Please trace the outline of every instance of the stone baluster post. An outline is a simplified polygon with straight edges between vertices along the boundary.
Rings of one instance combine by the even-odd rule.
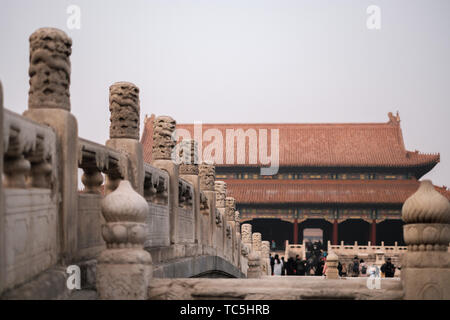
[[[270,242],[268,241],[262,241],[261,244],[261,255],[262,265],[261,263],[262,269],[262,273],[265,275],[271,275],[270,262]]]
[[[247,245],[250,250],[252,250],[252,225],[247,223],[246,224],[242,224],[241,229],[242,243]]]
[[[247,244],[243,243],[241,243],[240,251],[241,250],[240,268],[243,274],[247,276],[248,266],[248,261],[250,252],[250,248]]]
[[[259,252],[255,251],[252,251],[248,256],[248,263],[247,278],[260,278],[261,276],[261,260]]]
[[[375,264],[376,266],[380,268],[384,263],[385,261],[385,253],[383,251],[379,250],[378,249],[375,253],[375,259],[376,257]]]
[[[98,258],[96,279],[97,291],[100,299],[125,299],[142,300],[147,299],[148,284],[152,276],[152,262],[151,255],[143,249],[146,229],[145,221],[149,208],[146,200],[134,190],[129,181],[123,179],[117,188],[102,200],[101,209],[106,222],[102,229],[102,235],[107,245],[107,249],[101,252]]]
[[[131,82],[116,82],[110,86],[109,91],[110,128],[110,139],[106,141],[106,146],[121,152],[127,155],[129,160],[128,167],[123,178],[129,180],[133,187],[139,194],[143,195],[144,181],[143,156],[142,146],[139,140],[140,109],[139,88]],[[106,178],[106,192],[108,193],[114,190],[117,180]]]
[[[416,192],[406,200],[402,208],[402,218],[406,224],[403,226],[404,238],[409,250],[403,255],[401,275],[405,299],[450,299],[450,254],[448,250],[450,239],[450,202],[435,189],[431,181],[423,180]]]
[[[224,216],[225,214],[225,202],[227,190],[227,186],[225,182],[221,181],[215,181],[216,202],[216,207],[223,210]]]
[[[237,261],[240,254],[236,249],[237,242],[236,235],[236,224],[235,220],[236,202],[234,198],[232,197],[226,197],[225,202],[226,208],[225,206],[225,211],[227,223],[231,230],[231,248],[230,252],[231,256],[230,257],[233,264],[237,265],[238,261]]]
[[[240,213],[239,211],[235,211],[235,219],[234,217],[235,224],[236,234],[237,232],[240,236],[241,231],[240,220],[241,220],[240,217]],[[241,235],[239,238],[241,239]]]
[[[241,263],[244,274],[247,274],[248,264],[249,255],[252,250],[252,225],[247,223],[241,225],[241,235],[242,247],[241,251],[243,256],[242,263]]]
[[[170,240],[172,244],[178,243],[178,212],[179,190],[179,165],[172,159],[172,155],[175,145],[175,141],[173,136],[177,122],[170,117],[166,116],[159,116],[154,120],[153,127],[153,140],[152,153],[153,165],[156,167],[166,171],[169,175],[169,204],[170,226]]]
[[[215,179],[215,167],[213,163],[203,163],[199,165],[200,188],[206,197],[207,199],[209,211],[209,217],[204,221],[209,221],[207,244],[214,250],[216,250],[217,246],[215,242],[216,222],[215,214],[216,210]],[[202,228],[206,229],[206,225]]]
[[[237,265],[240,269],[241,265],[241,253],[242,241],[241,236],[240,219],[240,215],[239,211],[235,211],[235,225],[236,243],[235,249],[236,251],[237,261]]]
[[[30,49],[30,63],[29,70],[30,84],[28,102],[28,110],[24,112],[24,116],[39,123],[45,124],[53,128],[56,134],[58,159],[58,179],[55,183],[54,190],[60,193],[61,197],[59,208],[60,243],[61,263],[66,264],[71,262],[76,256],[77,244],[78,183],[78,165],[77,161],[78,143],[78,127],[76,118],[71,114],[70,93],[70,83],[71,65],[70,60],[72,41],[63,31],[53,28],[40,28],[29,37]]]
[[[333,252],[335,251],[332,251],[327,255],[326,260],[326,278],[329,279],[339,279],[338,264],[338,256]]]
[[[289,250],[290,252],[289,247],[289,240],[286,240],[285,243],[285,256],[286,262],[289,257]]]
[[[225,206],[226,220],[230,222],[233,222],[233,226],[234,230],[232,231],[235,231],[235,226],[236,228],[235,222],[236,202],[234,198],[232,197],[226,197],[225,202]]]
[[[227,225],[225,211],[225,206],[226,190],[227,186],[225,182],[221,181],[215,181],[216,208],[216,224],[219,229],[216,229],[217,233],[216,241],[218,245],[218,254],[224,257],[226,248],[225,244],[226,242],[226,227]]]
[[[252,236],[252,246],[254,253],[255,251],[260,258],[260,260],[261,260],[262,254],[261,245],[262,247],[262,237],[261,233],[253,233]],[[262,261],[258,264],[260,265],[261,272],[262,274]]]
[[[180,177],[187,181],[191,183],[194,189],[192,202],[193,202],[194,215],[195,227],[195,233],[194,237],[195,241],[198,245],[201,251],[203,243],[201,237],[201,230],[202,218],[200,210],[200,182],[199,178],[198,155],[198,143],[194,140],[183,140],[180,144],[180,151],[181,163],[179,169],[179,173]]]
[[[261,247],[262,237],[261,233],[255,232],[256,233],[252,233],[252,247],[253,251],[260,253],[261,251]]]

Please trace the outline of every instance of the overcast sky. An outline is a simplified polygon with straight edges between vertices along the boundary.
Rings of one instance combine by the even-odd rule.
[[[78,119],[80,136],[103,144],[109,137],[108,87],[116,81],[131,81],[141,89],[141,130],[144,114],[170,115],[180,123],[197,121],[210,122],[289,122],[310,123],[333,122],[388,122],[387,112],[399,110],[406,147],[410,150],[441,154],[441,162],[426,176],[436,184],[450,186],[450,141],[449,137],[450,103],[450,1],[378,0],[256,1],[234,0],[175,1],[165,0],[117,1],[3,0],[0,7],[0,79],[3,83],[5,107],[19,113],[27,109],[28,75],[28,37],[37,28],[48,26],[63,29],[73,40],[71,91],[72,112]],[[368,30],[366,23],[370,15],[366,11],[371,4],[381,9],[381,30]],[[67,7],[77,5],[81,11],[81,29],[69,29]]]

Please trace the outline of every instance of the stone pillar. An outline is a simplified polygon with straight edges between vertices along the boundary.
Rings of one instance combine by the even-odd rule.
[[[217,228],[218,226],[217,233],[217,243],[222,246],[218,249],[218,254],[224,256],[225,254],[226,232],[226,225],[227,225],[225,213],[226,184],[225,182],[221,181],[215,181],[216,208],[216,222]]]
[[[235,199],[232,197],[226,197],[225,202],[225,215],[227,223],[231,230],[231,249],[229,253],[231,254],[230,258],[232,263],[237,264],[238,251],[237,253],[236,251],[236,245],[237,241],[236,236],[236,228],[235,217],[236,203]]]
[[[30,84],[28,104],[29,109],[54,109],[70,111],[70,84],[71,64],[69,58],[72,52],[72,40],[61,30],[53,28],[42,28],[35,31],[29,38],[30,46],[30,64],[29,68]]]
[[[172,153],[175,146],[175,141],[173,135],[177,123],[171,117],[165,116],[161,116],[154,119],[153,130],[153,145],[152,153],[153,165],[156,167],[166,171],[169,175],[169,203],[170,225],[170,240],[173,245],[177,242],[178,226],[178,210],[179,188],[179,166],[172,159]]]
[[[227,186],[225,182],[221,181],[215,181],[216,202],[217,209],[218,208],[225,209],[225,202],[227,190]],[[224,209],[224,213],[225,215],[225,211]]]
[[[239,235],[241,231],[240,222],[240,213],[239,211],[235,211],[235,215],[234,222],[235,220],[236,233],[239,233]]]
[[[339,279],[338,264],[338,256],[332,251],[327,255],[326,262],[326,278],[329,279]]]
[[[236,241],[234,249],[235,250],[236,262],[236,267],[241,268],[241,258],[242,250],[241,252],[242,245],[241,240],[241,236],[240,232],[237,232],[236,235]]]
[[[193,203],[195,218],[195,242],[200,245],[200,246],[204,244],[201,239],[201,232],[202,218],[200,210],[200,182],[199,178],[198,155],[198,146],[196,140],[183,140],[180,144],[180,153],[181,163],[179,169],[180,178],[182,178],[187,181],[191,183],[194,189],[193,198]]]
[[[71,65],[70,60],[72,40],[61,30],[53,28],[40,28],[29,37],[30,49],[30,64],[29,69],[30,85],[28,103],[28,110],[24,112],[24,116],[39,123],[48,125],[54,129],[57,137],[58,171],[58,179],[55,183],[54,190],[60,194],[61,200],[59,207],[60,249],[61,264],[70,264],[76,256],[77,242],[78,187],[78,165],[77,161],[78,145],[78,130],[77,121],[70,111],[70,81]]]
[[[262,258],[264,259],[269,258],[270,254],[270,242],[268,241],[261,241],[261,246]]]
[[[294,219],[293,232],[294,244],[298,244],[298,219],[296,218]]]
[[[375,265],[380,268],[384,263],[385,261],[385,252],[384,252],[381,250],[377,250],[375,254]]]
[[[200,190],[203,192],[207,199],[209,211],[209,217],[204,221],[209,221],[209,226],[207,229],[209,230],[207,243],[211,248],[216,248],[215,237],[216,226],[215,215],[216,208],[215,181],[215,168],[214,164],[210,163],[203,163],[199,165]],[[206,229],[206,226],[203,227]]]
[[[143,195],[144,181],[143,156],[142,146],[139,140],[140,106],[139,95],[139,88],[132,83],[126,82],[117,82],[109,87],[109,109],[111,114],[110,119],[110,139],[106,141],[106,146],[127,154],[129,161],[128,168],[124,178],[130,181],[133,187],[139,194]],[[106,185],[110,185],[108,176],[106,180]],[[113,191],[108,188],[107,193]]]
[[[248,256],[248,263],[247,278],[260,278],[261,276],[261,261],[260,256],[258,252],[252,251]]]
[[[261,244],[261,258],[262,274],[265,275],[271,275],[270,262],[270,242],[268,241],[262,241]]]
[[[334,245],[338,245],[338,222],[336,218],[333,222],[333,229],[332,240],[333,238],[332,244]]]
[[[240,215],[239,211],[235,211],[235,229],[236,241],[235,248],[236,252],[237,266],[240,267],[241,267],[241,258],[240,260],[241,252],[242,242],[240,226]]]
[[[252,236],[252,247],[253,251],[257,252],[260,256],[261,254],[261,247],[262,237],[261,233],[253,233]]]
[[[148,284],[152,275],[152,262],[151,255],[143,249],[146,229],[145,220],[149,209],[146,200],[133,189],[129,181],[123,180],[116,189],[102,200],[101,209],[106,222],[102,229],[102,235],[107,245],[107,249],[101,252],[98,258],[96,286],[100,299],[125,299],[142,300],[147,299]]]
[[[248,265],[248,260],[251,249],[248,245],[249,244],[241,243],[241,261],[240,265],[242,273],[246,275],[247,277]]]
[[[246,244],[249,248],[251,251],[252,249],[252,225],[250,224],[242,224],[241,229],[241,231],[242,243]]]
[[[226,197],[225,202],[225,206],[226,220],[231,222],[235,222],[236,203],[235,199],[232,197]]]
[[[450,300],[450,254],[448,250],[450,239],[450,202],[434,188],[430,180],[424,180],[417,191],[406,200],[402,208],[402,218],[406,224],[403,226],[404,238],[409,250],[403,254],[401,275],[405,299],[439,299]]]

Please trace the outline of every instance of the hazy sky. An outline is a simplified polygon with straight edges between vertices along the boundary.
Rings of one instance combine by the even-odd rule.
[[[180,123],[194,122],[388,122],[387,112],[399,110],[406,147],[410,150],[441,153],[441,163],[427,176],[437,185],[450,185],[450,141],[449,137],[450,103],[450,1],[376,0],[308,1],[266,0],[178,1],[162,0],[120,1],[2,0],[0,8],[0,79],[3,83],[5,107],[19,113],[27,109],[28,75],[28,37],[37,28],[48,26],[63,29],[73,39],[71,94],[72,112],[78,119],[80,136],[103,144],[109,137],[108,87],[116,81],[131,81],[141,89],[141,123],[145,114],[170,115]],[[369,30],[365,24],[369,16],[365,11],[369,5],[377,5],[381,10],[381,30]],[[71,29],[67,27],[68,5],[77,5],[81,10],[81,29]]]

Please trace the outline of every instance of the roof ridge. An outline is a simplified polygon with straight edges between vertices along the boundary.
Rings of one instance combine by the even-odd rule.
[[[416,154],[421,155],[433,156],[440,155],[439,151],[438,153],[428,152],[422,152],[418,150],[411,151],[409,150],[404,150],[408,153]]]
[[[200,124],[210,126],[210,125],[225,126],[246,126],[250,125],[261,126],[273,126],[277,125],[284,126],[376,126],[391,127],[390,123],[382,122],[369,122],[353,123],[342,123],[338,122],[334,123],[284,123],[277,122],[271,123],[261,123],[256,123],[202,123]],[[193,126],[193,123],[177,123],[177,126]]]
[[[271,185],[280,184],[327,184],[325,183],[332,184],[390,184],[388,185],[397,184],[417,184],[418,186],[418,181],[414,179],[383,180],[371,180],[367,179],[363,180],[357,179],[353,180],[353,179],[342,180],[336,179],[218,179],[221,181],[233,183],[237,182],[243,184],[243,183],[254,184],[273,184]]]

